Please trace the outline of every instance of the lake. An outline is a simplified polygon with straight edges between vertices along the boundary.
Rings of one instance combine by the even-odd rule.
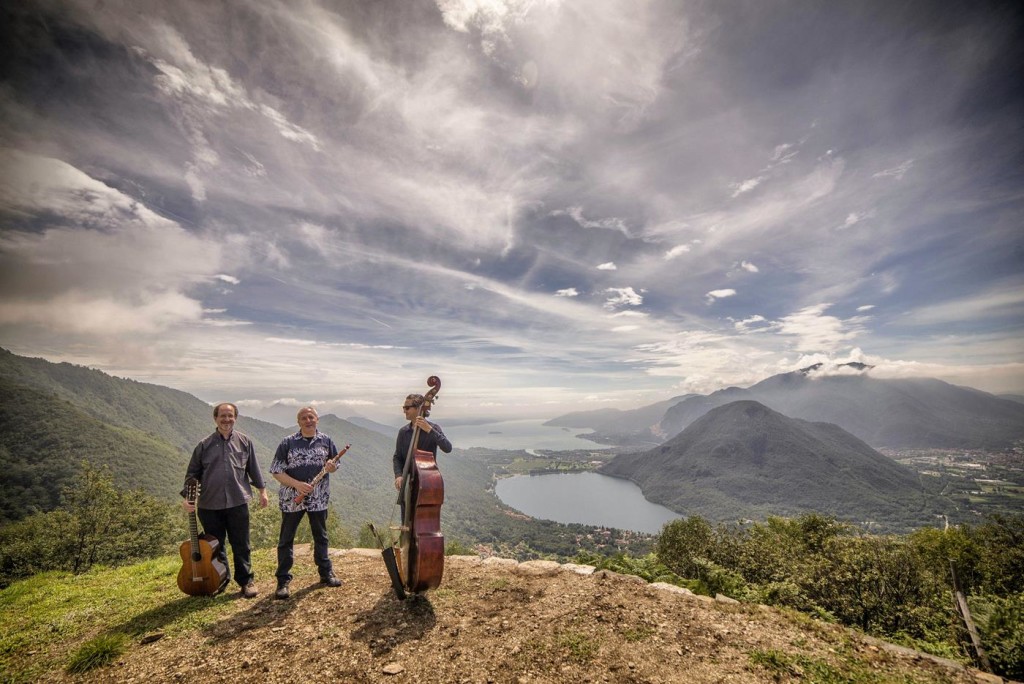
[[[479,447],[504,450],[601,450],[609,447],[575,436],[590,431],[584,428],[571,428],[567,429],[543,425],[544,420],[528,419],[472,425],[448,425],[440,421],[445,433],[456,448],[466,448]]]
[[[496,485],[496,494],[502,502],[532,517],[566,523],[577,523],[596,526],[604,526],[657,534],[665,523],[683,517],[669,509],[646,500],[638,486],[627,480],[607,476],[592,472],[537,475],[523,475],[500,479]]]

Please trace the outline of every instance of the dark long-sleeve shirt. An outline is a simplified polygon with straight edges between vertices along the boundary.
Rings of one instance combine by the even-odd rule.
[[[452,452],[452,444],[444,434],[440,426],[435,423],[428,421],[432,428],[431,432],[420,431],[418,441],[417,448],[424,451],[429,451],[436,456],[438,447],[446,454]],[[396,448],[393,458],[393,464],[394,474],[396,478],[402,475],[407,457],[412,436],[413,427],[411,423],[399,429],[396,442]]]
[[[201,484],[197,508],[220,510],[247,504],[252,497],[252,487],[263,490],[266,485],[256,457],[251,438],[235,429],[226,440],[217,430],[203,440],[195,447],[186,472],[186,479],[195,477]]]

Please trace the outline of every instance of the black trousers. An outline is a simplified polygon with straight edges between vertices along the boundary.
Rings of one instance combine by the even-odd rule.
[[[328,554],[329,543],[327,529],[328,510],[315,511],[282,512],[282,519],[277,550],[278,566],[275,574],[279,581],[292,579],[291,569],[294,563],[294,539],[299,525],[304,515],[308,516],[313,539],[314,555],[314,560],[322,580],[333,575],[333,566]]]
[[[228,564],[225,538],[230,542],[234,564],[234,579],[242,588],[254,579],[251,562],[249,506],[244,504],[236,507],[224,509],[211,509],[197,508],[197,514],[205,533],[215,536],[219,542],[217,557],[230,571],[230,564]]]

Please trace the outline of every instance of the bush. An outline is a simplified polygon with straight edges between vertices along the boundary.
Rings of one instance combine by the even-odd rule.
[[[96,564],[119,565],[172,552],[179,538],[187,536],[177,508],[142,491],[116,489],[107,469],[98,470],[86,461],[74,481],[61,492],[61,509],[36,514],[0,528],[0,586],[5,586],[17,579],[48,570],[63,570],[79,574]]]
[[[983,644],[994,671],[1004,677],[1024,681],[1024,593],[1018,593],[1007,597],[991,596],[984,597],[984,601],[989,604],[989,609],[983,619],[978,620]],[[972,612],[977,619],[983,616]]]

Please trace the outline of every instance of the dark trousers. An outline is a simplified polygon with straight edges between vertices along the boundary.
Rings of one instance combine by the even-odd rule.
[[[313,539],[314,553],[314,560],[322,580],[333,575],[332,563],[328,554],[329,543],[327,529],[327,522],[328,510],[314,511],[282,512],[282,519],[277,550],[278,566],[275,574],[279,581],[289,581],[293,578],[290,572],[294,562],[294,552],[293,545],[298,526],[304,515],[308,516]]]
[[[217,557],[224,565],[230,569],[227,559],[225,537],[230,542],[234,564],[234,579],[242,587],[246,586],[254,577],[251,566],[249,509],[247,503],[236,507],[218,510],[198,508],[197,514],[205,533],[215,536],[219,542]]]

